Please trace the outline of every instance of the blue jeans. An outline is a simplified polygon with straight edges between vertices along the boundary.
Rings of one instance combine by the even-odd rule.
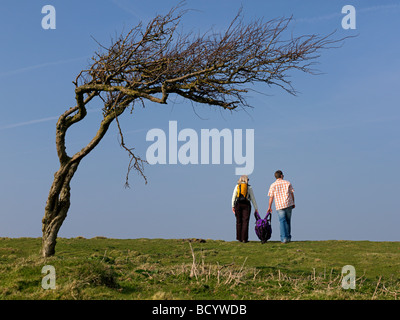
[[[291,224],[292,206],[290,206],[290,207],[279,210],[277,210],[278,218],[279,216],[280,228],[280,234],[281,242],[287,242],[291,241]]]

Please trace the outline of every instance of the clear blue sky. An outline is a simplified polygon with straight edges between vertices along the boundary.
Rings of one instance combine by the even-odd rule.
[[[294,15],[293,31],[296,35],[315,33],[324,35],[337,29],[336,37],[359,34],[357,38],[347,40],[342,48],[323,51],[317,67],[324,74],[316,76],[292,72],[292,81],[299,94],[295,97],[275,88],[256,87],[266,95],[251,93],[249,99],[254,109],[229,113],[207,106],[192,106],[190,102],[172,99],[167,105],[150,104],[120,118],[127,144],[144,157],[151,142],[146,141],[146,133],[154,127],[168,131],[168,121],[178,121],[178,129],[191,128],[200,133],[201,129],[255,129],[255,169],[250,179],[262,215],[267,211],[267,192],[275,171],[280,168],[295,187],[296,208],[293,212],[292,225],[293,240],[325,240],[330,239],[388,241],[399,241],[400,211],[399,207],[400,157],[400,135],[399,116],[400,44],[397,37],[400,26],[400,5],[398,1],[231,1],[187,1],[186,8],[194,9],[185,16],[182,24],[185,30],[203,31],[225,29],[242,4],[245,19],[287,17]],[[0,2],[0,90],[1,102],[0,137],[0,236],[15,237],[40,237],[45,204],[54,173],[58,167],[55,145],[55,125],[57,117],[74,104],[74,87],[72,82],[98,47],[90,36],[107,45],[113,35],[168,11],[177,1],[96,0],[84,1],[9,1]],[[118,131],[114,124],[99,146],[83,160],[72,182],[71,208],[59,233],[60,237],[101,236],[117,238],[203,238],[235,240],[235,221],[230,205],[231,195],[236,182],[235,165],[146,165],[147,185],[135,172],[130,176],[131,189],[123,188],[128,159],[127,153],[118,145]],[[91,110],[84,122],[69,131],[67,151],[71,154],[83,147],[95,133],[100,115],[98,101],[90,105]],[[356,9],[356,30],[345,30],[341,28],[342,6],[352,4]],[[43,30],[41,9],[48,3],[56,8],[56,30]],[[279,240],[278,220],[274,209],[272,240]],[[250,224],[250,240],[256,240],[253,215]]]

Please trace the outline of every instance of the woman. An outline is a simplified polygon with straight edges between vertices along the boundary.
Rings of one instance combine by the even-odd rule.
[[[254,207],[256,212],[258,212],[258,208],[257,205],[252,188],[248,183],[249,179],[247,175],[242,175],[239,179],[237,184],[234,189],[232,197],[232,210],[236,217],[236,239],[241,242],[248,242],[248,234],[249,222],[251,210],[251,202]]]

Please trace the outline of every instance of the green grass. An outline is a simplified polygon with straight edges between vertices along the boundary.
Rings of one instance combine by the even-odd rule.
[[[107,239],[98,237],[92,239],[74,238],[70,239],[58,238],[55,257],[45,259],[39,256],[41,240],[37,238],[0,238],[0,299],[199,299],[247,299],[300,299],[304,300],[319,299],[371,299],[378,300],[400,298],[400,242],[340,241],[300,241],[283,245],[278,242],[269,242],[265,244],[258,242],[243,243],[214,240],[198,241],[194,239]],[[342,289],[342,268],[346,265],[353,265],[356,271],[356,289]],[[56,288],[45,290],[41,285],[44,275],[41,271],[44,265],[53,265],[56,271]]]

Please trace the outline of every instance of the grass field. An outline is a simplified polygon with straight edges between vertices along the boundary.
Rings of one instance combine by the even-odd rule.
[[[270,242],[263,244],[256,242],[243,243],[214,240],[186,239],[110,239],[100,237],[90,239],[78,238],[58,238],[55,257],[45,259],[39,256],[41,238],[0,238],[0,299],[133,299],[235,300],[287,299],[318,300],[344,299],[371,300],[400,299],[400,242],[338,241],[302,241],[285,244]],[[42,268],[46,265],[54,266],[56,274],[56,289],[42,289]],[[356,273],[356,289],[346,289],[342,288],[342,278],[348,274],[341,271],[345,264],[354,266]]]

